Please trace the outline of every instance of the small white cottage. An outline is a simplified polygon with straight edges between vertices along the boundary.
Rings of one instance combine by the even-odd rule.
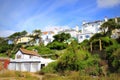
[[[36,51],[32,51],[21,48],[20,48],[16,54],[15,57],[15,59],[10,59],[10,63],[8,67],[9,70],[26,71],[31,72],[36,72],[40,70],[42,69],[40,68],[44,68],[42,67],[49,65],[47,64],[51,62],[55,60],[47,59],[40,57],[40,56]]]

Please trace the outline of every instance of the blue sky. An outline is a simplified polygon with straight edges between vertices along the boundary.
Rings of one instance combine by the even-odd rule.
[[[118,16],[120,17],[120,0],[0,0],[0,36],[3,37],[3,36],[5,37],[11,35],[12,33],[21,31],[26,30],[27,32],[31,32],[35,29],[39,29],[43,30],[48,29],[48,30],[52,27],[67,27],[74,28],[77,24],[80,28],[83,20],[90,22],[89,21],[99,20],[103,20],[106,15],[108,18],[112,18]]]

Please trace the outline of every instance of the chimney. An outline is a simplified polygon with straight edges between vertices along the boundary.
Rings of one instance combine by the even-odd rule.
[[[116,16],[115,19],[115,23],[118,23],[118,20]]]
[[[108,20],[108,19],[105,15],[104,21],[107,22]]]
[[[76,30],[78,33],[79,29],[79,28],[80,27],[76,26]]]

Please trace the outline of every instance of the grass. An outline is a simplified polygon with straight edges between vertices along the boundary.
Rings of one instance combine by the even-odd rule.
[[[6,57],[4,58],[9,57],[4,53],[0,53],[0,57]]]
[[[120,74],[114,74],[116,73],[111,74],[108,76],[107,77],[103,76],[91,76],[86,74],[86,75],[78,72],[72,71],[73,72],[68,72],[64,74],[60,75],[62,74],[45,74],[43,78],[43,80],[49,80],[47,79],[52,80],[120,80]]]
[[[0,80],[2,79],[5,80],[39,80],[39,78],[35,76],[32,76],[32,74],[28,72],[24,72],[16,71],[12,71],[4,70],[6,71],[1,71],[0,74]]]
[[[92,76],[78,72],[79,71],[67,71],[63,73],[58,73],[54,74],[52,73],[48,73],[42,74],[43,78],[42,76],[42,79],[38,78],[41,76],[41,73],[40,75],[33,73],[26,72],[14,71],[5,70],[5,71],[0,72],[0,80],[120,80],[120,74],[115,74],[117,73],[109,74],[111,75],[104,77],[106,76]]]

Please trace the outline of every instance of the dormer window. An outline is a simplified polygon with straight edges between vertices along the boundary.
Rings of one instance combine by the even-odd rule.
[[[20,59],[21,57],[21,55],[17,55],[17,59]]]

